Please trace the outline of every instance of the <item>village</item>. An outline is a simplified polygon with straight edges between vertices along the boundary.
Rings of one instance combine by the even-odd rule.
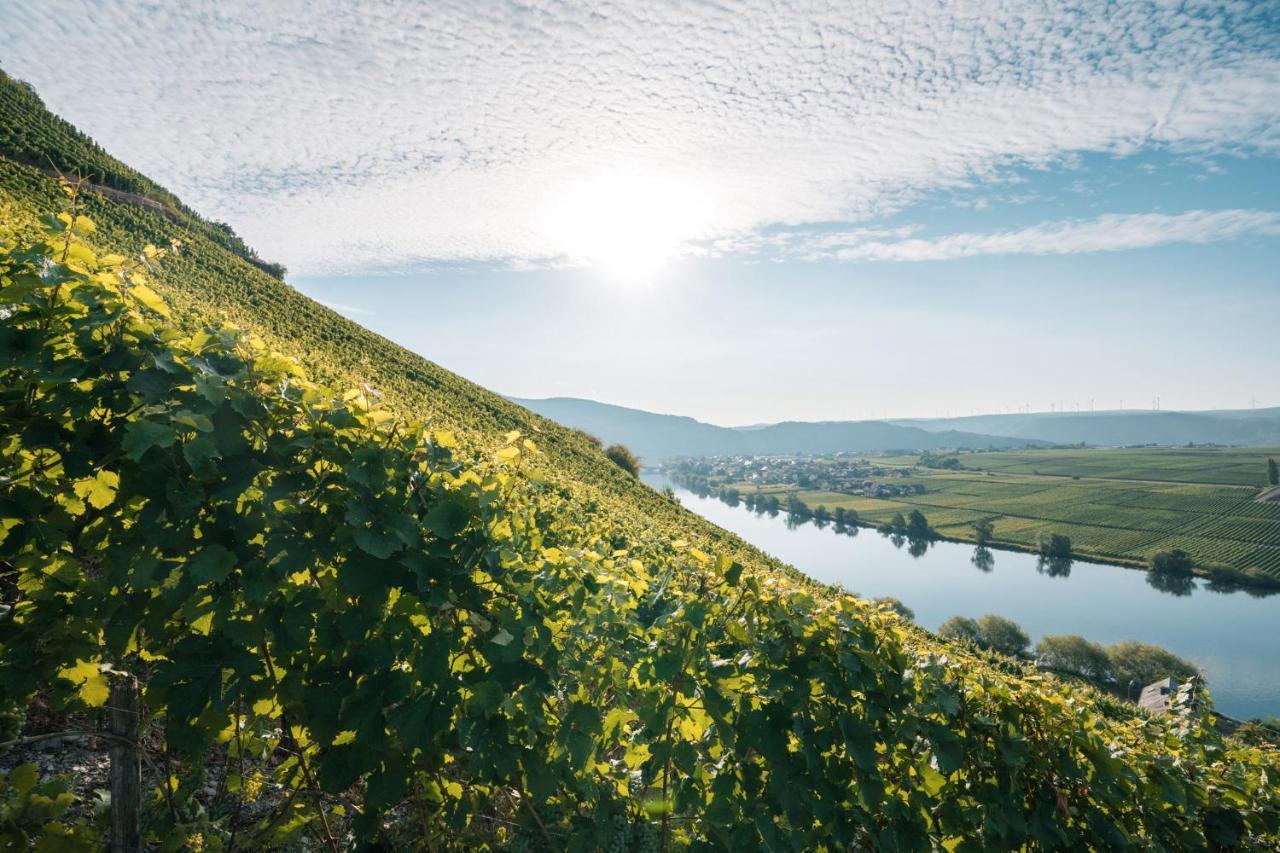
[[[792,486],[807,490],[834,492],[854,496],[885,498],[924,494],[927,488],[921,483],[913,480],[909,469],[879,465],[865,457],[839,454],[835,456],[814,457],[800,456],[734,456],[676,460],[663,467],[664,472],[696,492],[712,492],[729,483],[760,488],[772,486]]]

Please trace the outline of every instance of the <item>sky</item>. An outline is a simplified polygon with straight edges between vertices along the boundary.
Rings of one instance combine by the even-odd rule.
[[[14,0],[0,0],[0,68],[33,84],[50,107],[210,218],[228,222],[265,257],[289,266],[289,283],[343,314],[494,390],[521,397],[580,396],[730,425],[782,420],[933,416],[1064,407],[1198,409],[1280,406],[1280,7],[1273,2],[718,2],[211,2],[43,2],[38,16]]]

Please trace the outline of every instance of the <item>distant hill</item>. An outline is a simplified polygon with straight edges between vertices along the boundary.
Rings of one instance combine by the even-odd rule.
[[[1280,407],[1255,410],[1217,410],[1193,412],[1163,411],[1116,411],[1061,413],[997,414],[954,418],[898,419],[891,423],[942,433],[958,430],[1015,438],[1032,438],[1062,444],[1086,443],[1091,445],[1114,446],[1145,444],[1181,445],[1189,442],[1265,446],[1280,445]]]
[[[649,464],[675,457],[741,454],[818,454],[844,451],[929,450],[957,447],[1026,447],[1044,443],[1031,439],[988,435],[960,430],[935,430],[880,421],[785,422],[740,428],[731,428],[704,423],[689,417],[661,414],[577,398],[517,399],[512,400],[559,423],[591,433],[607,443],[622,442]]]

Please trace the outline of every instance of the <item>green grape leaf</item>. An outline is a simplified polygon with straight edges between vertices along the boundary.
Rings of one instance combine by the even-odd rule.
[[[236,563],[235,555],[221,545],[213,544],[202,549],[199,554],[187,564],[187,568],[191,575],[200,583],[218,583],[225,579],[235,567]]]
[[[445,500],[434,505],[428,512],[424,520],[425,526],[433,533],[441,539],[450,539],[456,535],[465,528],[470,519],[470,513],[463,507],[451,500]]]
[[[123,448],[131,460],[139,461],[148,450],[154,447],[166,448],[172,445],[177,439],[177,435],[171,426],[146,420],[137,420],[128,425],[123,443]]]

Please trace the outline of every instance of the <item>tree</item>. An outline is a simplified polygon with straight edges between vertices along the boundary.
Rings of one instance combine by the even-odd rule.
[[[906,605],[900,599],[893,597],[881,597],[873,599],[873,603],[892,610],[904,619],[909,621],[914,620],[915,616],[914,611]]]
[[[1036,648],[1036,652],[1042,664],[1051,669],[1075,674],[1097,682],[1108,682],[1112,674],[1112,667],[1110,659],[1105,648],[1078,635],[1051,635],[1041,639]]]
[[[1267,461],[1268,481],[1269,485],[1280,485],[1280,469],[1275,458],[1269,457]]]
[[[986,547],[990,542],[993,536],[994,529],[993,522],[989,519],[981,519],[973,524],[974,531],[975,543],[980,547]]]
[[[1039,541],[1039,556],[1036,570],[1046,573],[1052,577],[1065,577],[1070,575],[1072,559],[1072,547],[1070,539],[1064,535],[1055,533],[1050,535],[1041,537]]]
[[[1134,641],[1126,641],[1111,646],[1107,651],[1117,685],[1125,691],[1131,683],[1138,689],[1166,677],[1172,677],[1180,681],[1200,674],[1195,665],[1160,647]]]
[[[905,536],[907,529],[907,522],[901,512],[896,512],[889,521],[880,524],[877,528],[878,532],[888,535]]]
[[[1191,556],[1185,551],[1181,549],[1159,552],[1152,557],[1149,565],[1151,572],[1168,577],[1186,578],[1192,575],[1194,566]]]
[[[613,462],[624,471],[632,476],[639,478],[640,460],[625,446],[621,444],[613,444],[605,450],[605,456]]]
[[[1017,623],[996,614],[988,614],[977,620],[977,635],[979,644],[987,648],[1015,657],[1025,653],[1030,645],[1030,639]]]
[[[932,539],[933,535],[933,531],[924,514],[919,509],[910,511],[906,526],[906,534],[909,539],[926,541]]]
[[[1072,556],[1072,547],[1070,539],[1062,534],[1055,533],[1050,535],[1041,537],[1039,541],[1039,556],[1047,560],[1063,559],[1070,560]]]
[[[949,618],[939,626],[937,633],[944,637],[976,643],[978,642],[978,626],[976,621],[969,617],[956,615]]]

